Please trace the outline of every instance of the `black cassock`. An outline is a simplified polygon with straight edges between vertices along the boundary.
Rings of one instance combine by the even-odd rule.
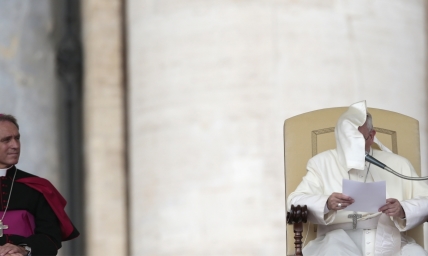
[[[6,176],[0,177],[0,205],[1,207],[0,218],[2,217],[7,205],[13,178],[16,170],[16,175],[11,194],[10,199],[3,222],[8,227],[2,230],[4,235],[0,239],[0,246],[9,243],[17,245],[25,244],[32,248],[32,255],[56,255],[61,246],[61,241],[68,240],[76,237],[80,234],[71,223],[72,231],[68,239],[64,239],[64,236],[61,230],[61,224],[52,207],[59,208],[55,204],[51,206],[42,193],[19,181],[26,178],[32,178],[41,179],[36,176],[12,167],[7,170]],[[46,197],[56,196],[46,194]],[[29,235],[28,230],[32,231]],[[29,219],[33,221],[26,221]],[[20,229],[18,233],[17,228]],[[24,228],[26,232],[22,231]]]

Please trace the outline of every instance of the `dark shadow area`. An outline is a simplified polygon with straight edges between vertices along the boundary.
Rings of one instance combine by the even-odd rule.
[[[83,146],[83,74],[82,63],[83,57],[81,41],[81,31],[80,0],[60,0],[58,1],[52,1],[53,10],[55,18],[56,30],[55,37],[57,78],[58,90],[58,105],[61,109],[58,111],[60,137],[60,143],[59,147],[61,151],[61,184],[63,189],[64,195],[68,202],[66,210],[74,224],[81,234],[78,238],[63,243],[63,248],[60,252],[64,255],[85,255],[84,195]]]

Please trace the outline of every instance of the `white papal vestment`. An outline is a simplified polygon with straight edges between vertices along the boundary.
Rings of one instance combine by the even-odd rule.
[[[318,231],[326,228],[343,225],[351,228],[329,230],[326,234],[318,233],[318,237],[303,249],[304,256],[313,255],[399,255],[401,252],[410,255],[428,255],[423,249],[415,244],[413,240],[402,233],[426,221],[428,213],[428,186],[426,181],[411,181],[400,178],[374,165],[370,166],[368,181],[386,181],[386,192],[387,198],[394,198],[400,201],[406,215],[406,219],[393,218],[381,213],[360,213],[364,216],[358,219],[358,223],[373,223],[361,229],[352,230],[352,220],[347,216],[354,212],[344,210],[336,211],[328,211],[325,215],[325,208],[328,197],[334,192],[342,193],[342,180],[351,178],[361,172],[365,175],[365,171],[346,168],[339,162],[337,149],[332,149],[319,154],[310,159],[307,165],[307,174],[294,192],[290,194],[287,200],[288,208],[292,205],[307,205],[309,213],[308,219],[311,223],[318,224]],[[407,159],[392,153],[376,150],[372,150],[373,156],[394,170],[406,176],[418,176]],[[332,252],[333,248],[340,249],[340,251]]]

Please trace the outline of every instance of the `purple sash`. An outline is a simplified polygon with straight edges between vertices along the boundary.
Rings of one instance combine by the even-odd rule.
[[[25,237],[28,237],[34,234],[35,227],[35,223],[34,216],[30,213],[24,210],[10,210],[12,211],[7,211],[5,216],[3,220],[3,225],[7,225],[9,227],[3,230],[3,234],[18,235]],[[0,218],[3,214],[3,211],[0,211]]]

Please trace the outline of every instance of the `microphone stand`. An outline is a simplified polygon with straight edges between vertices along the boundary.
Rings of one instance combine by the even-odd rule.
[[[365,159],[366,161],[375,165],[397,176],[404,179],[411,180],[421,181],[422,180],[428,180],[428,177],[412,177],[403,175],[395,171],[367,153],[366,152]]]

